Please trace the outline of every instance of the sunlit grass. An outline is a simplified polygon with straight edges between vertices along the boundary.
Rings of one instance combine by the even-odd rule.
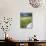
[[[20,19],[20,27],[22,28],[26,28],[26,26],[30,23],[32,23],[32,17],[31,16],[25,17],[26,16],[21,16]]]

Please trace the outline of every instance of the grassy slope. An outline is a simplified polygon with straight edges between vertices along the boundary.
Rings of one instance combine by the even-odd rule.
[[[20,27],[22,28],[26,28],[26,26],[30,23],[32,23],[32,17],[20,17]]]

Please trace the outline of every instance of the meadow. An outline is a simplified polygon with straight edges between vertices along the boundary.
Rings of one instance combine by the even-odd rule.
[[[32,16],[21,16],[20,19],[20,28],[26,28],[26,26],[30,23],[32,23]]]

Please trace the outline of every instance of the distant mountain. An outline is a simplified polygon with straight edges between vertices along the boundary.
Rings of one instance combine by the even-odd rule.
[[[20,13],[20,16],[32,16],[32,13]]]

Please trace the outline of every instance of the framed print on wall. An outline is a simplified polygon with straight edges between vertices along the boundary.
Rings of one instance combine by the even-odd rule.
[[[32,13],[27,12],[25,13],[21,12],[20,15],[20,28],[25,28],[32,29]]]

